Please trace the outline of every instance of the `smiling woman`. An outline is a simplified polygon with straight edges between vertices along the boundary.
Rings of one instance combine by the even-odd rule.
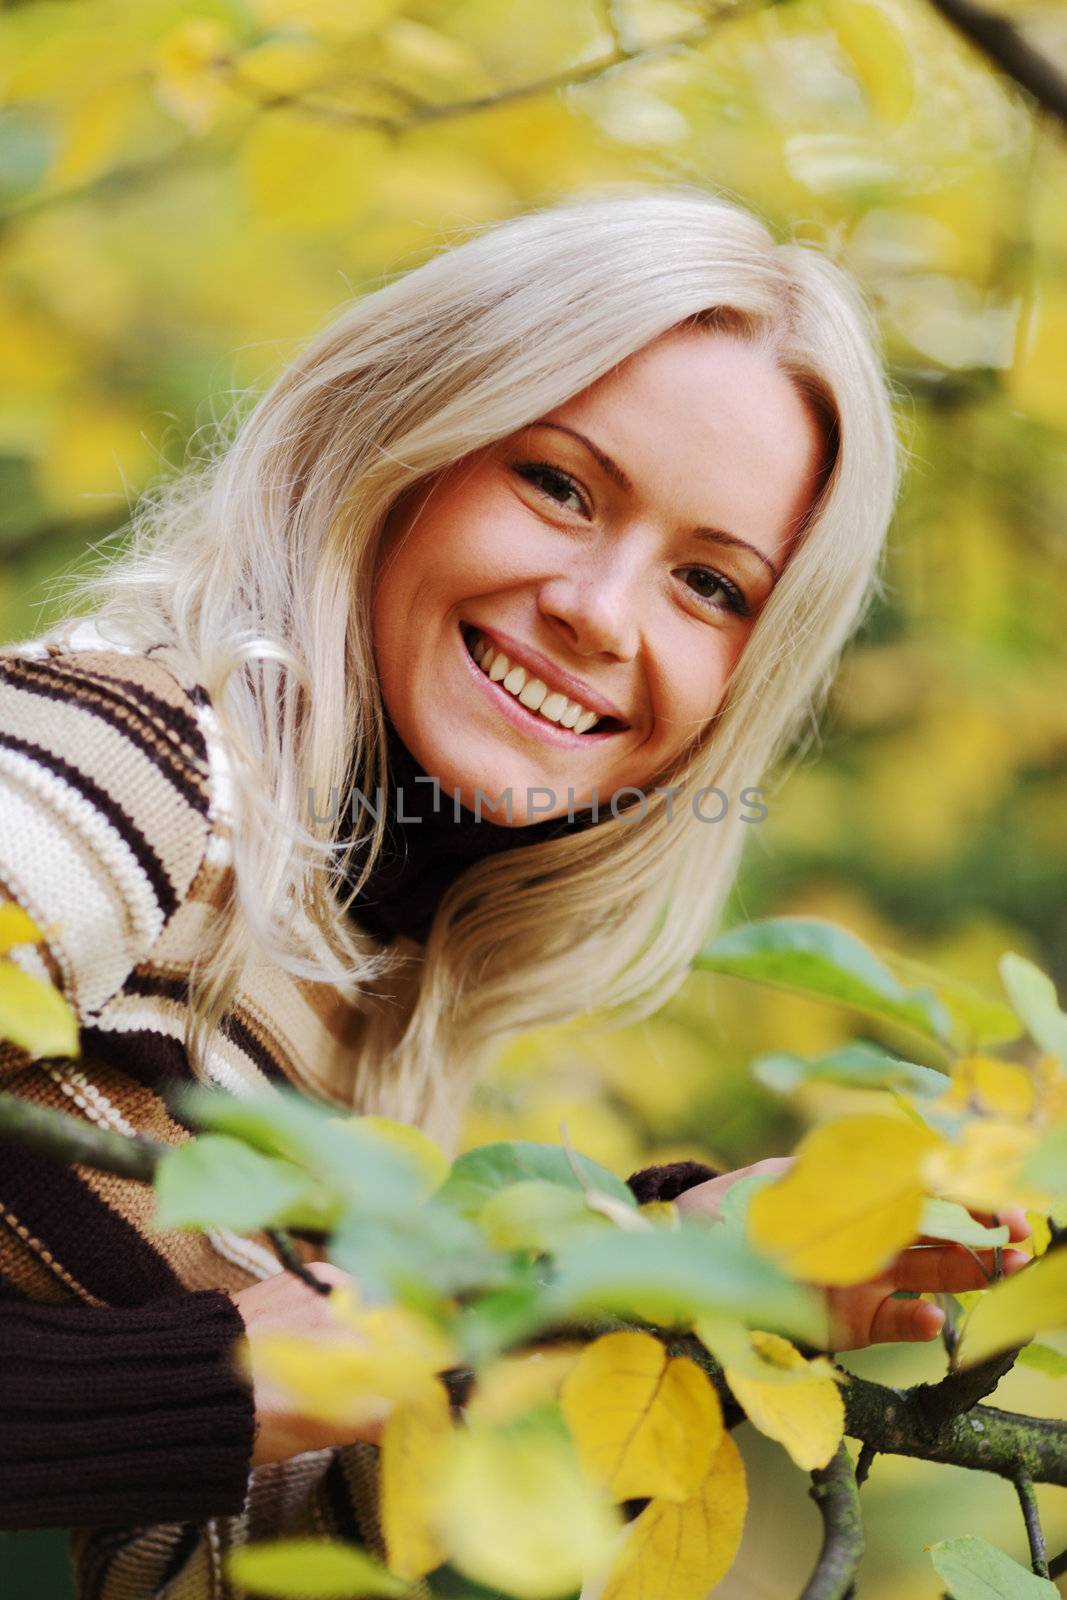
[[[819,417],[763,344],[696,326],[662,335],[547,415],[431,478],[390,525],[374,606],[374,637],[382,692],[401,737],[423,766],[474,810],[477,790],[512,792],[508,817],[528,822],[534,789],[549,791],[548,816],[666,777],[720,708],[729,679],[781,572],[826,471],[829,444]],[[485,810],[498,821],[504,806]]]
[[[403,1118],[453,1147],[472,1084],[501,1041],[530,1027],[585,1018],[623,1023],[647,1016],[673,994],[720,917],[746,838],[744,797],[817,712],[844,646],[874,595],[901,460],[871,317],[850,279],[813,247],[779,241],[740,206],[685,186],[583,195],[485,229],[346,307],[282,372],[214,451],[141,498],[129,547],[74,593],[70,615],[47,634],[0,651],[0,881],[47,935],[18,958],[65,989],[81,1024],[81,1059],[38,1065],[5,1045],[0,1078],[10,1093],[178,1145],[189,1136],[163,1091],[190,1077],[244,1094],[284,1081],[337,1108]],[[12,1150],[0,1176],[0,1363],[14,1397],[0,1400],[0,1527],[74,1525],[84,1600],[220,1600],[225,1550],[276,1530],[375,1539],[373,1437],[293,1416],[254,1374],[258,1331],[313,1328],[317,1302],[255,1237],[155,1233],[142,1188]],[[685,1162],[655,1192],[676,1194],[708,1171]],[[253,1351],[251,1392],[231,1359],[242,1333]],[[721,812],[674,803],[680,791],[727,797]]]

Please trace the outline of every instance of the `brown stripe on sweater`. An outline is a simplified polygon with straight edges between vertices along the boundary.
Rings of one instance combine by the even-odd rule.
[[[275,1041],[236,1000],[219,1024],[219,1031],[242,1051],[271,1082],[290,1082],[289,1077],[273,1045]],[[185,1008],[189,1005],[188,982],[183,976],[150,971],[143,963],[129,977],[124,987],[125,995],[170,999]]]
[[[95,1076],[99,1064],[104,1063],[126,1078],[160,1094],[170,1085],[196,1082],[187,1054],[181,1041],[150,1028],[117,1031],[101,1026],[82,1026],[81,1033],[83,1052],[94,1061],[90,1072]],[[180,1115],[174,1112],[175,1120],[180,1121]]]
[[[109,1304],[133,1306],[181,1287],[179,1278],[160,1253],[130,1224],[94,1194],[76,1168],[67,1168],[7,1141],[1,1141],[3,1203],[47,1249],[52,1235],[63,1239],[61,1266],[92,1295]]]
[[[42,746],[0,731],[0,747],[25,756],[41,768],[54,774],[80,795],[98,812],[103,815],[128,846],[148,878],[164,916],[170,918],[179,904],[178,894],[159,857],[147,839],[121,807],[92,778]]]
[[[115,663],[111,672],[94,671],[81,654],[74,657],[70,668],[25,657],[0,657],[0,676],[6,676],[15,688],[48,699],[71,703],[112,726],[147,754],[195,809],[206,815],[209,766],[206,741],[197,721],[181,704],[165,700],[131,676],[129,658],[105,657]]]

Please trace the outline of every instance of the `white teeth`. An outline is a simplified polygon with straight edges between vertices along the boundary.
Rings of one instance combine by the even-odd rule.
[[[579,733],[587,732],[599,719],[599,713],[588,709],[557,691],[550,691],[542,680],[529,674],[521,665],[511,663],[506,654],[487,641],[480,634],[476,634],[470,652],[492,681],[500,683],[531,711],[536,711],[550,721]]]
[[[548,693],[547,685],[537,677],[528,681],[520,692],[519,697],[521,703],[531,710],[538,710]]]

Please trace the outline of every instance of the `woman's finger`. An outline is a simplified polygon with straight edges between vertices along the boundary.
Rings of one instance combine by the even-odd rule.
[[[994,1251],[988,1250],[975,1252],[979,1259],[956,1244],[907,1249],[898,1256],[886,1275],[894,1289],[922,1292],[956,1292],[987,1287],[994,1269]],[[1020,1251],[1005,1248],[1001,1253],[1001,1267],[1004,1275],[1010,1275],[1029,1263],[1030,1257]]]
[[[943,1311],[937,1305],[919,1300],[904,1300],[887,1297],[878,1307],[871,1320],[870,1343],[926,1341],[937,1337],[945,1320]]]

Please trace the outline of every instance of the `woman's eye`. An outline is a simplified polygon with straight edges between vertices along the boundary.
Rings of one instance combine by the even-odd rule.
[[[584,515],[586,511],[584,497],[572,478],[567,474],[547,463],[527,462],[514,467],[517,474],[530,482],[557,505],[561,505],[569,494],[579,501],[576,509]]]
[[[690,585],[699,600],[710,609],[727,609],[741,616],[748,616],[750,608],[744,596],[734,583],[711,569],[696,566],[680,569],[694,581]],[[714,597],[717,592],[724,597],[716,603]]]

